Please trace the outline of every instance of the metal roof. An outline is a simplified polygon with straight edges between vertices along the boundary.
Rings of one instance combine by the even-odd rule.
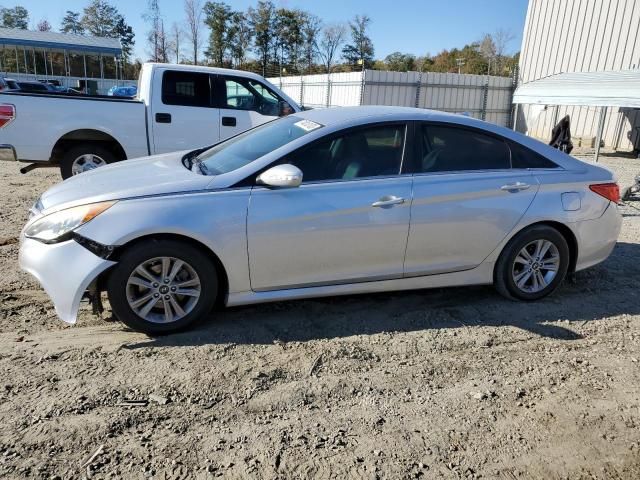
[[[48,31],[48,32],[35,31],[18,29],[0,28],[0,45],[13,45],[27,47],[68,50],[82,52],[100,53],[119,56],[122,52],[121,45],[119,39],[68,34]]]
[[[513,103],[518,104],[571,105],[594,106],[610,106],[640,108],[640,69],[628,70],[589,72],[561,73],[523,84],[516,89],[513,98]]]

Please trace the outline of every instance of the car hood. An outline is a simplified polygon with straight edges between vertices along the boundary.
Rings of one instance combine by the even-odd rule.
[[[78,205],[103,201],[169,193],[191,191],[205,188],[212,178],[189,171],[182,163],[182,157],[188,152],[182,151],[125,161],[99,168],[70,178],[50,188],[40,197],[40,209],[45,210],[66,208]]]

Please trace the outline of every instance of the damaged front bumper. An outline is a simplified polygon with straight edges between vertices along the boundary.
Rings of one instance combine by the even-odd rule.
[[[91,283],[103,272],[116,263],[94,254],[75,240],[70,240],[54,244],[47,244],[22,236],[19,254],[19,263],[21,268],[35,277],[39,282],[53,302],[57,314],[61,320],[72,324],[76,322],[77,314],[83,295]]]

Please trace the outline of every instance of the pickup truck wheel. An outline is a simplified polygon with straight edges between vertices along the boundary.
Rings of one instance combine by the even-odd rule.
[[[98,145],[86,143],[71,148],[64,153],[60,162],[60,168],[63,179],[66,179],[72,176],[118,161],[115,155],[107,149]]]

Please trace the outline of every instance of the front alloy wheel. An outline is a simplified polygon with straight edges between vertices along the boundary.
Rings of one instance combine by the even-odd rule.
[[[211,310],[215,302],[218,290],[217,272],[213,263],[205,253],[188,243],[165,239],[152,239],[136,244],[125,250],[107,280],[107,290],[114,315],[130,327],[136,330],[151,334],[160,334],[173,332],[184,328],[206,316]]]
[[[173,257],[158,257],[143,262],[134,269],[127,282],[127,300],[131,309],[140,317],[146,321],[156,323],[169,323],[180,320],[190,313],[196,306],[201,293],[201,285],[199,276],[190,264]]]

